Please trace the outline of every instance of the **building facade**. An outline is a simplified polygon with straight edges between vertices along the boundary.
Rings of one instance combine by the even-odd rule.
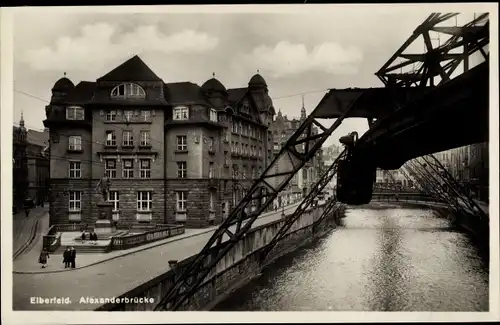
[[[311,188],[319,179],[324,168],[323,155],[321,148],[312,159],[306,163],[304,167],[296,173],[287,186],[280,194],[275,201],[275,207],[281,206],[299,201],[308,193]],[[273,146],[273,156],[277,156],[283,146],[287,141],[297,130],[307,117],[304,105],[304,100],[302,100],[301,117],[298,119],[294,118],[290,120],[279,111],[275,119],[269,127],[269,131],[274,139]],[[312,135],[319,133],[317,127],[312,127]]]
[[[31,199],[35,205],[41,205],[47,200],[49,175],[49,160],[46,154],[46,149],[48,145],[49,131],[41,132],[26,129],[22,115],[18,127],[13,126],[13,209],[16,214],[22,208],[25,199]]]
[[[188,227],[204,227],[221,221],[239,201],[244,192],[268,163],[272,140],[268,136],[268,127],[274,116],[274,110],[265,80],[258,73],[252,77],[245,88],[227,89],[214,76],[201,86],[190,82],[165,83],[136,55],[94,82],[82,81],[75,86],[66,76],[57,81],[52,89],[51,103],[47,107],[45,124],[50,130],[50,147],[51,195],[50,224],[74,222],[93,223],[99,218],[95,203],[100,199],[95,187],[105,173],[112,181],[108,200],[113,203],[113,220],[122,223],[151,222],[156,223],[183,223]]]

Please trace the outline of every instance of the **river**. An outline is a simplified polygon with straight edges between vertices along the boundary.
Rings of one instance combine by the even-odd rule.
[[[341,225],[328,235],[312,244],[282,258],[263,270],[262,275],[243,287],[213,309],[220,311],[488,311],[488,263],[466,234],[454,228],[448,220],[441,218],[433,211],[425,208],[412,208],[380,203],[348,209]]]

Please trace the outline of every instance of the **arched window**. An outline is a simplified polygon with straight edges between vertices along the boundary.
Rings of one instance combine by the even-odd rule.
[[[144,89],[138,85],[133,83],[124,83],[115,87],[111,92],[111,97],[116,98],[129,98],[140,99],[145,98],[146,95]]]

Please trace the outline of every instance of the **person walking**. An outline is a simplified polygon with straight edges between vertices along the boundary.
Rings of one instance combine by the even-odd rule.
[[[71,246],[70,253],[70,258],[71,268],[75,268],[76,266],[76,251],[73,246],[72,248]]]
[[[48,251],[44,249],[43,248],[39,256],[39,263],[42,264],[42,268],[45,268],[48,262],[48,258],[50,258]]]
[[[70,267],[71,261],[71,251],[70,247],[67,247],[63,254],[63,259],[64,267],[66,268]]]

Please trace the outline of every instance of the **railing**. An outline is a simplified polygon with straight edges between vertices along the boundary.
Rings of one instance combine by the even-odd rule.
[[[446,203],[435,198],[428,195],[423,194],[403,193],[394,192],[390,193],[374,193],[372,196],[372,201],[378,201],[397,202],[418,201]]]
[[[154,225],[157,227],[156,229],[139,234],[134,234],[111,238],[110,249],[113,250],[119,250],[128,249],[137,246],[146,244],[152,242],[171,237],[182,234],[185,232],[184,226],[174,225]]]

